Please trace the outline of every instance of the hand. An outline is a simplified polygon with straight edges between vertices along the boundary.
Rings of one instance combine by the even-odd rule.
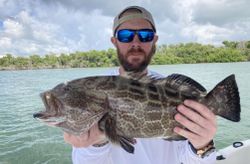
[[[99,144],[104,142],[105,140],[106,142],[104,133],[100,131],[97,123],[90,128],[88,132],[85,133],[80,135],[81,136],[77,136],[64,132],[64,138],[65,142],[71,144],[73,146],[78,148],[83,147],[87,147],[94,144]]]
[[[184,105],[180,105],[176,108],[180,113],[176,114],[175,117],[176,121],[178,122],[186,128],[189,130],[186,130],[179,127],[174,127],[174,132],[178,133],[179,135],[183,136],[189,140],[194,147],[194,148],[198,149],[202,148],[208,144],[214,137],[216,133],[217,128],[216,117],[207,107],[202,104],[195,101],[189,100],[184,100]]]

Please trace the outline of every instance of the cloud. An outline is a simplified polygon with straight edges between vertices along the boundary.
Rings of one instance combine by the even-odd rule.
[[[6,48],[10,48],[11,46],[11,39],[7,37],[4,37],[0,38],[0,45]]]
[[[201,0],[194,6],[193,17],[194,17],[194,21],[198,23],[209,23],[220,26],[231,22],[238,21],[244,21],[250,18],[250,12],[249,8],[250,6],[250,2],[247,0],[211,0],[209,1]]]
[[[222,40],[226,40],[228,37],[229,36],[233,34],[233,31],[229,29],[225,28],[218,27],[210,24],[200,25],[194,24],[192,25],[182,29],[181,34],[182,32],[182,35],[192,38],[196,41],[200,43],[209,44],[213,44],[220,45]]]
[[[250,27],[249,29],[250,23],[250,15],[231,13],[232,6],[236,6],[247,5],[247,2],[248,1],[241,0],[237,2],[230,0],[231,1],[221,0],[220,1],[214,0],[209,1],[203,0],[178,0],[174,6],[175,10],[178,15],[178,23],[180,31],[179,32],[181,37],[189,41],[193,41],[202,43],[207,44],[221,44],[225,40],[249,40],[249,36],[250,32],[249,33]],[[230,20],[230,17],[234,14],[236,15]],[[241,35],[244,33],[246,35]]]
[[[6,39],[2,39],[0,43],[0,53],[10,53],[22,55],[56,53],[68,53],[76,51],[84,51],[92,49],[106,49],[113,45],[103,44],[103,42],[107,42],[106,38],[111,35],[112,31],[110,30],[112,19],[102,15],[99,10],[94,10],[87,14],[83,12],[70,10],[67,9],[62,6],[47,6],[38,4],[37,6],[33,7],[33,11],[25,10],[20,10],[19,13],[14,16],[9,16],[3,23],[3,31],[0,35],[1,38],[9,38],[8,42]],[[11,42],[11,46],[7,47],[2,46]]]
[[[0,55],[8,53],[16,55],[25,55],[38,54],[43,55],[51,53],[68,53],[78,51],[85,51],[93,49],[101,50],[110,48],[114,46],[109,42],[112,35],[112,25],[114,16],[127,6],[132,5],[137,5],[145,7],[153,14],[156,23],[159,40],[158,44],[166,44],[184,42],[195,42],[215,44],[219,44],[224,40],[249,40],[250,32],[250,10],[247,9],[250,4],[248,0],[190,0],[142,0],[134,1],[130,0],[116,1],[107,0],[105,1],[94,0],[90,1],[84,0],[62,0],[58,1],[48,0],[22,1],[24,0],[0,0]]]

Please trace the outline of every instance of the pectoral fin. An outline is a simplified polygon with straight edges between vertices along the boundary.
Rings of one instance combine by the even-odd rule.
[[[101,121],[103,122],[104,120],[104,128],[105,133],[108,138],[112,143],[120,145],[121,147],[129,153],[134,153],[134,149],[133,144],[137,143],[136,142],[136,140],[132,138],[122,136],[118,134],[117,135],[116,127],[116,123],[115,119],[111,119],[113,118],[109,115],[107,113]],[[102,124],[103,124],[103,123],[99,123]]]
[[[119,140],[121,147],[129,153],[134,153],[134,148],[133,144],[137,143],[136,142],[136,140],[131,138],[127,138],[122,136],[119,136]]]

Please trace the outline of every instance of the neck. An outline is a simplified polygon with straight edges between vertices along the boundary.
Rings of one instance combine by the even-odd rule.
[[[119,75],[122,76],[126,76],[127,74],[127,73],[121,65],[119,68]],[[148,72],[147,68],[145,69],[140,73],[143,75],[147,75]]]

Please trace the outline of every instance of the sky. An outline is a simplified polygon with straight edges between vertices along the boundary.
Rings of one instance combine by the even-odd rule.
[[[109,48],[114,48],[110,41],[112,34],[113,19],[121,10],[128,6],[135,5],[143,6],[151,12],[155,20],[157,31],[157,35],[159,36],[158,45],[165,44],[174,44],[192,42],[196,42],[206,44],[221,45],[222,41],[226,40],[233,41],[239,41],[250,40],[250,0],[0,0],[0,56],[9,53],[16,56],[42,55],[54,53],[56,54],[67,53],[78,51],[101,50],[106,50]]]

